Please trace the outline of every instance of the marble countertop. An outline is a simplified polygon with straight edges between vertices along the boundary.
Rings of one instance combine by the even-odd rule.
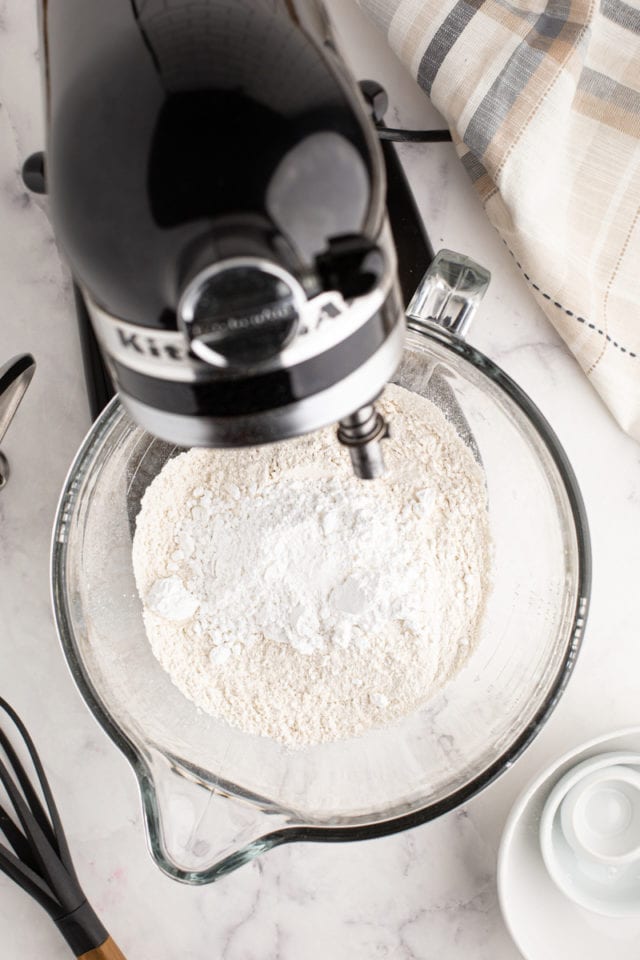
[[[638,699],[640,596],[640,447],[621,432],[531,298],[509,254],[489,224],[450,144],[403,147],[402,155],[433,243],[468,253],[491,269],[494,279],[469,339],[511,374],[541,408],[557,432],[573,464],[586,501],[594,550],[593,602],[582,654],[564,699],[534,744],[506,775],[462,809],[410,832],[384,839],[348,845],[294,845],[277,849],[213,885],[195,890],[163,877],[147,853],[136,781],[126,761],[96,725],[74,687],[58,645],[49,605],[48,578],[49,536],[58,494],[72,455],[90,425],[68,275],[56,250],[43,203],[26,194],[18,174],[23,160],[43,143],[34,4],[4,0],[0,7],[0,281],[3,315],[0,325],[0,363],[19,352],[31,351],[39,361],[35,379],[3,447],[14,468],[12,479],[0,496],[0,693],[10,699],[27,722],[46,763],[86,893],[130,960],[271,960],[381,958],[413,960],[515,960],[519,955],[501,919],[496,890],[496,854],[503,824],[515,797],[536,772],[566,749],[589,737],[640,721]],[[378,35],[349,0],[332,0],[331,6],[356,76],[381,79],[390,94],[393,120],[408,126],[440,125],[441,121]],[[2,956],[64,960],[68,951],[45,915],[21,892],[0,876],[0,939]]]

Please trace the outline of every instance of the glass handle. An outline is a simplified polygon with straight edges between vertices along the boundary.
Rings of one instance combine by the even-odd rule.
[[[464,339],[474,314],[488,287],[491,276],[490,272],[469,258],[444,248],[438,252],[421,281],[405,313],[410,325],[419,326],[424,323],[434,323]]]

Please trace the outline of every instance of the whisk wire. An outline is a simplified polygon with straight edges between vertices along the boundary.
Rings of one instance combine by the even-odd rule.
[[[32,869],[37,871],[37,865],[32,854],[31,848],[27,839],[4,807],[0,806],[0,831],[5,837],[20,861],[24,863]]]
[[[4,845],[0,843],[0,870],[16,883],[31,896],[54,918],[60,909],[60,904],[54,897],[48,884],[32,869],[21,861]]]
[[[5,764],[0,759],[0,780],[6,791],[30,845],[32,856],[36,863],[39,875],[56,891],[60,908],[55,919],[64,914],[76,909],[85,898],[78,890],[77,883],[74,877],[70,877],[64,865],[59,858],[58,852],[42,829],[13,780]]]
[[[0,696],[0,707],[10,718],[20,734],[26,746],[48,809],[48,818],[29,782],[37,809],[41,812],[42,820],[49,825],[52,831],[52,844],[57,851],[63,864],[71,876],[77,881],[77,877],[62,824],[52,792],[36,747],[27,729],[17,713],[5,699]],[[0,727],[4,740],[6,736]],[[30,779],[24,774],[26,781]]]
[[[53,847],[57,847],[56,838],[49,817],[44,809],[23,765],[5,732],[0,727],[0,746],[4,751],[10,766],[13,770],[28,805],[43,831],[47,836]]]
[[[16,883],[49,913],[77,957],[88,955],[108,942],[112,953],[115,949],[105,929],[84,895],[73,864],[59,814],[42,764],[34,744],[22,721],[7,701],[0,697],[0,709],[9,717],[27,749],[36,777],[30,777],[6,730],[0,729],[0,781],[10,805],[0,803],[0,831],[9,845],[0,842],[0,870]]]

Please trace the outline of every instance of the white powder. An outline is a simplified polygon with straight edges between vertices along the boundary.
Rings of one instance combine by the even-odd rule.
[[[192,450],[169,461],[144,495],[133,546],[133,562],[147,633],[154,653],[177,687],[202,709],[247,732],[267,736],[292,745],[342,739],[405,716],[424,703],[462,665],[473,648],[487,588],[490,556],[484,472],[435,405],[401,388],[389,386],[379,405],[392,422],[392,439],[385,441],[386,477],[364,483],[353,476],[347,452],[338,445],[333,428],[271,447],[237,451]]]

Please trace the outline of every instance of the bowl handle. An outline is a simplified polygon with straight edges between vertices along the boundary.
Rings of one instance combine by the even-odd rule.
[[[406,314],[409,325],[420,328],[421,323],[435,323],[461,338],[465,337],[472,319],[488,287],[491,276],[490,272],[476,262],[463,255],[444,249],[438,252],[423,277],[407,309]]]
[[[234,794],[223,782],[213,783],[193,768],[189,769],[178,761],[154,750],[148,768],[140,780],[150,851],[161,870],[171,877],[189,884],[203,884],[211,882],[279,844],[287,841],[292,823],[281,811],[273,809],[268,802],[258,796]]]

